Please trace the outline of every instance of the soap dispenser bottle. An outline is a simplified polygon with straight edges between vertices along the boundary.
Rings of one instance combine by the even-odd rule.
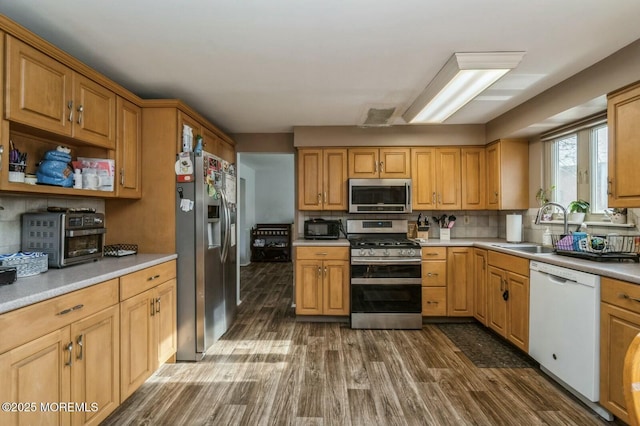
[[[552,246],[552,242],[551,233],[548,227],[546,227],[544,234],[543,232],[542,241],[542,245],[546,247],[550,247]]]

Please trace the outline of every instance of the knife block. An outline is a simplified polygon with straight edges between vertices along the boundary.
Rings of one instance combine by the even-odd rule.
[[[418,225],[417,230],[417,238],[421,239],[422,240],[428,240],[428,236],[429,234],[428,229],[430,228],[426,227],[419,227]]]

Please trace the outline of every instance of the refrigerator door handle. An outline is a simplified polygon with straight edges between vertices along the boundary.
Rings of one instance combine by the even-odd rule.
[[[224,210],[225,219],[224,223],[225,229],[225,236],[222,249],[221,256],[222,263],[226,262],[228,254],[230,242],[231,221],[229,211],[228,205],[224,191],[221,191],[222,206]]]

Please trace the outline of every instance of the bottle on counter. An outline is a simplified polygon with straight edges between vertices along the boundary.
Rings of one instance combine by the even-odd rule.
[[[552,242],[551,233],[549,229],[549,227],[546,227],[544,234],[543,232],[542,241],[542,246],[549,247],[553,246],[552,245]]]

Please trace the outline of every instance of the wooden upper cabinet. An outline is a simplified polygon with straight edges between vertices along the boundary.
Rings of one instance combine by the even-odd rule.
[[[142,193],[141,174],[142,137],[141,133],[142,121],[142,110],[136,105],[119,97],[116,102],[117,106],[117,151],[116,196],[124,198],[140,198]]]
[[[10,36],[6,36],[6,82],[5,109],[6,119],[67,136],[72,136],[73,103],[72,94],[73,88],[72,83],[73,71],[69,68],[41,52]]]
[[[230,163],[235,163],[235,149],[233,145],[231,143],[224,141],[220,141],[219,155],[222,159],[229,162]]]
[[[640,145],[637,140],[640,133],[640,85],[636,85],[610,95],[609,94],[607,115],[608,127],[608,207],[637,207],[640,203],[640,187],[638,183],[640,176],[640,170],[637,166],[637,160],[640,156]]]
[[[75,109],[72,136],[81,140],[109,148],[115,148],[116,130],[116,94],[87,78],[77,73],[74,73],[74,99],[73,108]]]
[[[221,143],[219,137],[213,132],[204,126],[202,129],[203,143],[203,150],[212,154],[216,156],[220,157]]]
[[[348,183],[347,164],[347,149],[323,149],[323,196],[322,198],[324,210],[347,210],[348,206],[347,181]]]
[[[528,141],[524,139],[503,139],[491,143],[486,147],[487,187],[487,209],[500,210],[528,209],[528,184],[529,176]]]
[[[107,89],[34,48],[10,36],[7,37],[6,84],[7,89],[5,114],[7,119],[65,136],[70,136],[88,143],[108,148],[115,148],[116,130],[116,94]]]
[[[349,178],[400,178],[407,179],[411,177],[411,157],[409,148],[405,148],[385,147],[386,148],[351,148],[348,150],[349,160]]]
[[[338,149],[299,149],[298,154],[298,210],[347,210],[347,149],[336,148]]]
[[[380,163],[379,170],[379,178],[398,178],[407,179],[411,177],[411,165],[410,148],[400,148],[388,147],[386,148],[380,148],[379,155]]]
[[[484,147],[461,148],[461,208],[464,210],[481,210],[485,209],[486,203],[486,160]]]
[[[414,210],[431,210],[436,209],[436,183],[435,148],[424,147],[424,148],[411,148],[412,194],[412,206]]]
[[[437,197],[436,201],[438,209],[461,209],[461,174],[460,169],[461,165],[459,148],[436,148],[436,191]]]

